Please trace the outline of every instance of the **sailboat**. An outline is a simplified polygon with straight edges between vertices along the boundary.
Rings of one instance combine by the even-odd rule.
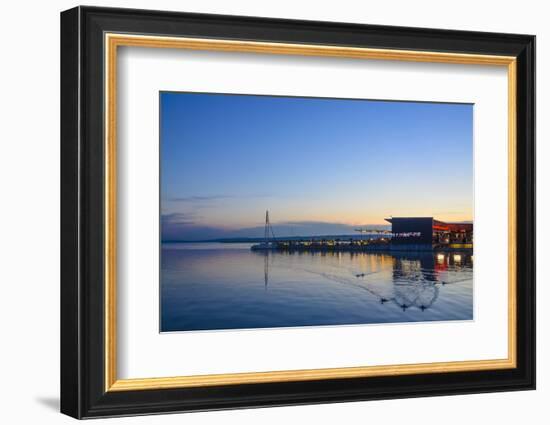
[[[251,246],[251,250],[274,250],[278,248],[277,243],[269,218],[269,212],[270,211],[266,210],[265,220],[264,237],[264,241],[258,244]]]

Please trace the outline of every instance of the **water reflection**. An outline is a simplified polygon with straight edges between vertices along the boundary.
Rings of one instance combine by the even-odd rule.
[[[268,252],[265,252],[264,265],[264,285],[267,290],[268,281],[269,277],[269,257]]]
[[[369,285],[369,281],[361,282],[360,286],[354,280],[324,273],[318,275],[339,283],[356,286],[367,291],[378,299],[381,304],[392,302],[398,306],[404,311],[411,307],[416,307],[423,311],[431,307],[438,298],[439,290],[438,285],[443,285],[471,280],[471,275],[464,279],[452,281],[446,281],[441,278],[444,272],[456,265],[464,266],[471,269],[472,265],[471,255],[462,253],[410,253],[406,254],[398,253],[392,255],[367,253],[319,252],[285,252],[255,251],[254,254],[264,257],[264,281],[266,289],[268,284],[270,259],[280,255],[318,255],[322,257],[333,256],[340,258],[344,255],[361,258],[367,256],[371,259],[376,259],[383,264],[391,260],[392,270],[393,295],[388,296],[383,293],[379,293]],[[367,273],[363,272],[353,275],[358,279],[367,277],[379,272]],[[310,274],[316,271],[309,270]]]
[[[245,328],[383,323],[437,320],[472,320],[473,272],[471,256],[460,253],[398,253],[390,254],[347,252],[272,252],[250,251],[247,246],[213,246],[206,248],[164,246],[162,258],[162,330],[232,329]]]

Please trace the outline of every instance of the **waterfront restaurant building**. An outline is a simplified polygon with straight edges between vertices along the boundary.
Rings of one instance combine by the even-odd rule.
[[[471,249],[473,246],[473,223],[448,223],[437,220],[432,217],[392,217],[385,220],[392,224],[392,235],[391,244],[396,247],[400,245],[416,245],[418,249],[424,248],[428,249],[448,247],[454,249]]]

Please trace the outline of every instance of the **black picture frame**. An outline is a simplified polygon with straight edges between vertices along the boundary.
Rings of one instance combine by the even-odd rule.
[[[80,418],[305,404],[535,389],[535,37],[531,35],[474,32],[229,16],[93,7],[78,7],[61,12],[61,413]],[[105,391],[104,294],[104,201],[105,173],[103,137],[104,133],[104,36],[106,32],[130,33],[305,44],[513,56],[517,60],[517,367],[512,369],[286,382],[111,392]]]

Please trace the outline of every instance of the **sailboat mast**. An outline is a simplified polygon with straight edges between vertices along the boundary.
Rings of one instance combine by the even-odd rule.
[[[269,213],[267,209],[266,212],[266,217],[265,221],[264,238],[266,244],[269,240]]]
[[[265,225],[264,232],[264,242],[267,244],[270,240],[275,241],[276,239],[274,234],[273,229],[270,223],[269,216],[269,212],[267,209],[266,211]]]

